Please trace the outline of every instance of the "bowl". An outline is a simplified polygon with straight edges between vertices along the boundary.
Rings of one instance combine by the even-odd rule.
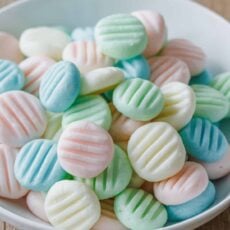
[[[32,26],[46,25],[55,26],[61,25],[66,27],[70,30],[77,26],[93,26],[100,18],[113,13],[129,12],[140,9],[151,9],[159,11],[165,18],[168,28],[169,39],[178,37],[190,39],[196,44],[202,47],[208,56],[208,69],[214,74],[230,70],[230,44],[229,40],[230,36],[230,27],[229,23],[219,16],[205,8],[193,2],[185,0],[118,0],[114,1],[102,0],[70,0],[66,1],[60,0],[21,0],[0,10],[0,30],[6,31],[18,36],[25,29]],[[0,220],[10,223],[20,229],[27,230],[49,230],[53,229],[50,225],[40,220],[30,213],[26,206],[24,199],[18,200],[8,200],[0,198]],[[209,221],[230,206],[230,175],[214,182],[217,190],[216,202],[206,211],[190,219],[180,222],[168,225],[161,229],[168,230],[172,230],[193,229]],[[229,128],[225,129],[230,133],[230,120],[227,124]]]

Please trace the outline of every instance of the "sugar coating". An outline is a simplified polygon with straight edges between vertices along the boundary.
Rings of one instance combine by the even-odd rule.
[[[95,38],[98,46],[101,51],[105,54],[113,58],[118,59],[127,59],[138,55],[143,52],[146,47],[147,43],[147,35],[144,27],[142,23],[135,17],[128,14],[115,14],[103,18],[96,24],[95,31]]]
[[[94,28],[92,27],[87,27],[83,28],[79,27],[77,27],[72,31],[71,36],[72,40],[77,41],[91,40],[95,40],[94,35]]]
[[[147,57],[150,57],[157,54],[160,51],[164,44],[166,39],[167,39],[167,31],[164,19],[162,15],[155,11],[143,10],[138,11],[132,12],[132,15],[136,17],[141,21],[145,28],[148,37],[148,41],[147,46],[144,51],[144,55]]]
[[[208,85],[212,82],[213,78],[212,74],[209,72],[211,71],[205,70],[204,71],[197,75],[192,77],[189,83],[189,85],[197,84]]]
[[[133,168],[138,175],[142,178],[146,180],[151,182],[155,182],[163,180],[168,178],[178,173],[182,169],[185,162],[185,158],[186,154],[182,141],[180,137],[174,128],[167,123],[163,122],[154,122],[145,125],[137,129],[132,135],[128,143],[128,155]]]
[[[161,53],[162,56],[171,56],[180,59],[186,63],[189,69],[192,76],[195,76],[201,73],[205,69],[206,65],[206,56],[202,49],[194,44],[190,41],[185,39],[173,39],[168,42],[164,48]]]
[[[25,80],[24,75],[22,72],[14,62],[2,59],[0,59],[0,94],[4,93],[5,92],[14,90],[18,90],[22,89],[25,83]]]
[[[58,113],[63,112],[69,108],[74,102],[80,93],[81,85],[80,74],[79,70],[75,66],[75,65],[67,61],[62,61],[53,65],[45,74],[42,78],[39,90],[39,95],[41,102],[45,108],[49,111]]]
[[[0,97],[0,143],[3,143],[13,147],[21,147],[29,141],[40,137],[44,132],[46,128],[47,124],[47,120],[45,112],[40,102],[36,97],[25,92],[19,91],[11,91],[1,94]]]
[[[95,41],[85,40],[81,40],[83,41],[76,41],[72,42],[66,46],[63,52],[62,58],[75,64],[82,74],[86,74],[86,73],[95,69],[105,67],[112,66],[115,60],[103,54],[99,49]]]
[[[179,130],[189,123],[195,111],[196,105],[195,95],[193,91],[190,87],[183,83],[179,82],[171,82],[167,84],[166,84],[161,88],[165,101],[164,107],[160,114],[153,120],[156,121],[162,121],[167,122],[171,125],[177,130]]]
[[[18,149],[2,144],[0,144],[0,197],[6,198],[9,199],[18,199],[24,196],[25,196],[28,191],[28,190],[20,185],[16,178],[14,174],[14,169],[13,171],[16,156],[18,153]]]
[[[55,60],[59,60],[61,59],[63,50],[70,41],[70,37],[64,32],[59,29],[50,27],[33,27],[35,28],[30,28],[26,30],[21,34],[20,41],[20,47],[21,51],[24,55],[28,57],[35,56],[46,56],[50,58]]]
[[[160,87],[170,82],[178,81],[183,83],[188,84],[188,83],[190,79],[190,73],[187,64],[181,60],[177,58],[169,56],[158,56],[154,57],[151,57],[148,61],[150,66],[151,72],[150,81],[157,85],[159,87]]]
[[[140,121],[147,121],[152,119],[158,115],[162,111],[164,103],[164,99],[162,94],[159,88],[149,81],[138,78],[127,80],[116,87],[113,93],[113,103],[117,110],[126,116],[132,119]]]
[[[48,218],[51,223],[55,228],[62,229],[75,229],[82,230],[91,229],[98,220],[99,220],[101,211],[100,204],[94,192],[86,185],[80,182],[63,180],[64,181],[57,182],[48,192],[45,201],[45,210]]]
[[[91,122],[81,121],[82,122],[77,122],[70,125],[63,131],[59,140],[58,147],[58,155],[59,161],[61,165],[66,171],[75,176],[85,178],[89,178],[96,177],[106,169],[111,162],[113,158],[114,152],[114,148],[113,141],[107,131]]]
[[[123,225],[130,229],[137,230],[147,230],[156,229],[162,227],[166,223],[167,219],[167,214],[166,210],[163,205],[162,205],[150,194],[140,189],[127,188],[116,197],[115,200],[114,207],[116,215]]]
[[[23,72],[25,76],[25,85],[23,88],[23,90],[27,91],[27,92],[36,96],[39,96],[39,92],[40,82],[43,76],[50,67],[55,64],[55,61],[52,59],[47,57],[41,56],[32,56],[34,57],[30,57],[22,61],[19,65],[19,67]]]
[[[209,182],[208,176],[206,171],[204,167],[197,163],[187,161],[182,170],[172,177],[168,179],[155,183],[154,184],[154,194],[157,199],[162,203],[166,205],[176,205],[184,203],[196,197],[202,193],[206,188]]]

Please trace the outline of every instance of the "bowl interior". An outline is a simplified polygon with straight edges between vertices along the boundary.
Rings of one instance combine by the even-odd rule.
[[[164,16],[168,27],[168,32],[169,38],[181,37],[189,39],[203,48],[208,57],[208,64],[207,68],[214,74],[230,70],[230,47],[229,43],[230,33],[230,27],[229,23],[220,17],[201,6],[192,2],[183,0],[118,0],[114,1],[102,0],[70,0],[66,1],[60,0],[24,0],[0,10],[0,30],[7,31],[18,36],[25,29],[32,26],[49,25],[59,25],[67,27],[70,30],[78,26],[94,26],[98,20],[104,16],[114,13],[130,12],[134,10],[145,9],[157,10]],[[0,218],[15,225],[20,229],[52,229],[49,225],[35,217],[27,210],[24,200],[16,201],[5,200],[0,198]],[[191,219],[178,223],[168,225],[165,229],[192,229],[207,221],[228,207],[230,203],[230,174],[224,178],[215,182],[217,190],[217,197],[216,201],[210,209],[203,213]],[[230,135],[230,121],[226,121],[225,130]]]

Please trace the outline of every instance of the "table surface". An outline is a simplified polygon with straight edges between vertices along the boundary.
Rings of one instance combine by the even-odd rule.
[[[230,230],[230,208],[224,212],[213,220],[197,229],[198,230]],[[196,1],[200,3],[215,11],[226,18],[226,19],[230,20],[230,0],[198,0]],[[15,230],[15,228],[9,224],[2,222],[0,222],[0,230]],[[0,0],[0,7],[1,7],[15,1],[17,0]]]

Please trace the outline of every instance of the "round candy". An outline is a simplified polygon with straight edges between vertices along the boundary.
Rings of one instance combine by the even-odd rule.
[[[45,201],[45,210],[48,218],[51,223],[55,228],[62,229],[75,229],[82,230],[91,229],[94,225],[100,218],[100,204],[94,192],[86,185],[80,182],[74,181],[63,180],[63,181],[58,182],[51,188],[47,194]]]
[[[145,180],[140,177],[134,172],[133,172],[131,180],[128,187],[135,188],[139,188],[143,185],[144,181]]]
[[[51,186],[57,181],[65,179],[68,175],[61,167],[57,159],[57,144],[53,141],[43,139],[39,139],[30,142],[23,146],[18,154],[16,158],[14,169],[15,175],[17,179],[22,186],[35,191],[40,191],[47,192]]]
[[[106,17],[100,20],[97,24],[95,28],[95,36],[97,44],[102,52],[107,55],[116,59],[127,59],[138,55],[142,53],[146,47],[147,43],[147,35],[144,27],[142,23],[135,17],[128,14],[115,14]]]
[[[14,173],[14,169],[13,171],[16,156],[18,152],[18,150],[16,149],[3,144],[0,144],[0,197],[2,197],[10,199],[18,199],[24,196],[28,191],[28,190],[20,185],[16,179]]]
[[[125,152],[119,147],[115,145],[115,149],[114,156],[112,161],[106,169],[99,175],[97,177],[85,179],[81,178],[74,178],[77,180],[85,183],[91,187],[95,192],[100,200],[111,198],[117,195],[126,188],[130,181],[132,176],[132,169],[128,158]]]
[[[46,222],[48,222],[48,219],[46,215],[44,206],[45,198],[45,194],[43,194],[40,192],[36,192],[30,191],[27,196],[26,198],[26,202],[27,206],[32,213],[39,218]]]
[[[166,223],[167,219],[167,214],[166,210],[163,205],[162,205],[150,194],[140,189],[128,188],[119,194],[115,199],[114,207],[116,215],[121,222],[128,228],[134,230],[146,230],[157,229],[161,227]]]
[[[70,125],[65,129],[60,138],[58,145],[58,155],[61,166],[68,172],[73,175],[78,177],[87,178],[91,178],[97,176],[105,170],[113,159],[114,151],[113,141],[109,134],[102,128],[98,126],[93,123],[85,121],[77,122]]]
[[[190,79],[190,73],[188,67],[184,62],[177,58],[173,57],[165,56],[161,56],[163,57],[153,57],[148,60],[151,70],[151,74],[150,81],[157,85],[159,87],[170,82],[178,81],[183,83],[188,84],[188,83]]]
[[[77,41],[93,40],[95,39],[94,36],[94,28],[92,27],[88,27],[82,28],[78,27],[76,28],[72,31],[71,36],[72,40]]]
[[[195,94],[196,100],[196,104],[195,115],[201,117],[208,119],[212,122],[217,122],[221,120],[226,117],[230,109],[230,104],[227,99],[226,97],[216,90],[208,86],[204,85],[193,85],[191,86]]]
[[[104,67],[111,66],[113,65],[114,61],[112,58],[108,57],[101,53],[101,51],[99,50],[95,41],[76,41],[71,43],[67,46],[66,47],[63,52],[63,59],[72,62],[79,68],[80,72],[84,74],[95,69]]]
[[[18,63],[23,60],[23,56],[19,48],[19,43],[17,39],[12,35],[5,32],[0,31],[0,59],[4,59],[12,61],[16,63]]]
[[[5,92],[15,90],[19,90],[23,88],[25,81],[24,75],[22,72],[15,63],[12,62],[7,60],[0,59],[0,94]]]
[[[144,55],[147,57],[150,57],[158,53],[164,44],[166,39],[167,32],[166,27],[163,16],[158,13],[159,12],[146,10],[140,10],[142,11],[138,11],[132,12],[132,15],[136,17],[141,21],[145,28],[147,33],[148,38],[148,42],[147,46],[144,51]]]
[[[191,200],[184,203],[183,204],[166,206],[167,211],[169,220],[174,222],[177,221],[181,221],[192,217],[204,211],[214,202],[215,198],[216,190],[215,192],[215,187],[212,182],[209,182],[209,183],[206,189],[200,195],[196,197]]]
[[[180,59],[186,63],[189,69],[192,76],[195,76],[199,74],[203,71],[204,71],[206,64],[206,57],[204,53],[201,48],[195,45],[190,41],[185,39],[173,39],[171,40],[170,40],[161,53],[162,56],[172,56],[177,58]]]
[[[185,147],[188,154],[197,159],[203,161],[211,163],[220,160],[228,149],[228,143],[224,135],[219,128],[206,119],[202,118],[194,117],[180,132],[181,136]]]
[[[123,60],[121,60],[116,63],[115,66],[119,68],[124,72],[125,76],[125,78],[129,79],[130,78],[141,78],[147,80],[149,79],[150,75],[150,67],[147,61],[142,55],[138,55],[138,56],[129,59]]]
[[[170,82],[172,83],[165,84],[161,89],[164,96],[165,102],[164,108],[155,120],[156,121],[163,121],[167,122],[171,125],[177,130],[179,130],[185,126],[192,118],[193,114],[194,114],[196,105],[194,92],[193,91],[190,87],[183,83],[177,82]]]
[[[68,125],[74,122],[79,121],[90,121],[98,125],[107,130],[109,129],[111,124],[112,118],[110,110],[108,105],[104,99],[101,96],[97,95],[91,95],[87,96],[82,96],[78,98],[72,106],[71,108],[70,108],[64,113],[62,123],[62,127],[64,128]]]
[[[40,86],[39,94],[41,102],[45,108],[49,111],[54,112],[63,112],[69,108],[73,103],[80,92],[80,73],[73,63],[65,61],[61,61],[51,67],[45,74],[42,78]]]
[[[174,128],[167,123],[163,122],[154,122],[145,125],[137,129],[132,135],[128,143],[128,155],[132,165],[137,174],[142,178],[146,180],[151,182],[155,182],[163,180],[168,178],[174,175],[180,171],[183,167],[185,160],[186,153],[182,142],[180,137]]]
[[[20,91],[11,91],[0,95],[0,142],[14,147],[21,147],[29,141],[37,138],[41,136],[44,132],[46,128],[47,123],[45,111],[43,109],[39,101],[36,97],[24,92]]]
[[[47,57],[38,56],[34,56],[26,59],[20,63],[19,67],[24,73],[26,81],[25,85],[23,89],[28,92],[32,94],[37,96],[39,95],[39,91],[40,83],[41,79],[45,73],[51,66],[55,64],[55,61]]]
[[[176,205],[184,203],[196,197],[202,193],[206,188],[209,182],[208,176],[206,171],[204,167],[197,163],[193,162],[186,162],[183,168],[180,172],[166,180],[161,181],[154,184],[154,194],[157,199],[162,203],[166,205]]]
[[[100,68],[87,73],[81,78],[81,85],[82,83],[81,90],[81,95],[85,95],[94,93],[95,94],[99,94],[107,91],[114,88],[114,87],[124,80],[124,75],[122,71],[117,68],[113,67],[103,67],[105,68]]]
[[[147,121],[152,119],[158,115],[162,111],[164,103],[164,99],[162,94],[158,87],[157,87],[152,83],[146,80],[138,78],[127,80],[119,85],[119,86],[115,88],[113,95],[113,102],[116,109],[124,115],[132,119],[142,121]]]
[[[204,70],[204,71],[197,75],[192,77],[189,83],[191,85],[196,84],[209,85],[213,78],[211,74],[208,70]]]
[[[70,41],[70,37],[64,32],[59,29],[50,27],[37,27],[33,28],[30,28],[26,30],[21,34],[20,41],[20,48],[23,54],[28,57],[33,56],[46,56],[56,60],[60,60],[62,56],[62,52],[65,47]]]

